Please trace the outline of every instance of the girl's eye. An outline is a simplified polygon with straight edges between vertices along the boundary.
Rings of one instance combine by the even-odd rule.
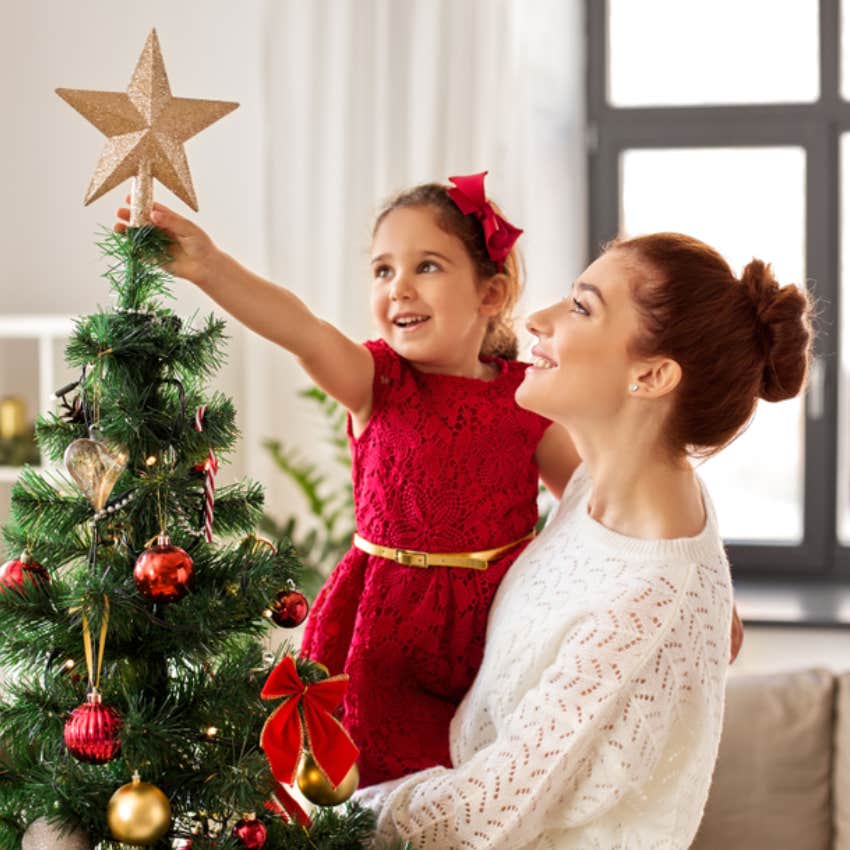
[[[588,310],[584,306],[581,302],[574,298],[572,298],[573,307],[573,311],[588,316],[590,315]]]
[[[420,273],[428,273],[441,270],[437,263],[430,261],[423,261],[419,266],[417,270]]]
[[[374,267],[373,274],[375,278],[384,278],[388,277],[391,273],[391,268],[386,265],[379,265]]]

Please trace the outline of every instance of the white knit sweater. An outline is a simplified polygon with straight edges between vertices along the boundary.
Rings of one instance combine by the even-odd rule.
[[[698,537],[669,540],[642,540],[619,535],[593,520],[586,511],[592,483],[584,465],[576,471],[552,520],[509,570],[495,598],[489,618],[484,663],[450,726],[453,769],[435,768],[359,791],[355,799],[377,811],[379,839],[407,838],[420,850],[645,850],[683,850],[691,844],[701,818],[718,749],[729,653],[732,602],[729,570],[710,499],[702,488],[708,523]]]

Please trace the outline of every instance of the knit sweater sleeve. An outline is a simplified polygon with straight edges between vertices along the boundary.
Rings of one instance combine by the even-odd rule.
[[[377,810],[380,839],[406,838],[420,850],[519,850],[546,832],[579,829],[601,818],[629,794],[637,796],[661,763],[674,759],[680,730],[673,731],[681,699],[716,701],[716,695],[701,694],[701,688],[716,689],[718,677],[705,673],[706,656],[719,657],[721,653],[701,646],[714,629],[695,624],[692,601],[695,597],[693,573],[678,586],[670,583],[660,591],[650,585],[629,587],[603,611],[587,614],[567,626],[556,656],[513,708],[496,724],[495,739],[453,769],[436,768],[363,791],[359,801]],[[691,738],[684,747],[700,746]]]

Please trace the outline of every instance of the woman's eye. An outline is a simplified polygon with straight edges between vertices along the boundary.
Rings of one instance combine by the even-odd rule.
[[[580,313],[584,315],[590,315],[588,310],[584,306],[581,302],[572,297],[573,311]]]
[[[423,261],[419,266],[417,270],[420,273],[428,273],[441,270],[438,264],[432,261]]]

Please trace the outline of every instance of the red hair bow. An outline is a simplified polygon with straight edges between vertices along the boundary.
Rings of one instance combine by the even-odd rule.
[[[262,699],[286,698],[267,720],[261,734],[261,746],[267,756],[274,776],[280,782],[292,785],[302,752],[305,735],[312,755],[318,766],[335,788],[341,783],[357,759],[360,752],[340,722],[331,714],[341,702],[348,684],[348,675],[335,676],[307,686],[299,677],[293,659],[288,655],[271,672],[261,692]],[[304,722],[303,727],[299,703],[303,711]]]
[[[501,264],[509,254],[513,246],[523,231],[511,224],[496,212],[492,205],[486,198],[484,187],[484,178],[488,171],[476,174],[464,176],[449,177],[449,181],[457,188],[450,188],[446,191],[463,214],[475,214],[482,223],[488,254],[493,261]]]

